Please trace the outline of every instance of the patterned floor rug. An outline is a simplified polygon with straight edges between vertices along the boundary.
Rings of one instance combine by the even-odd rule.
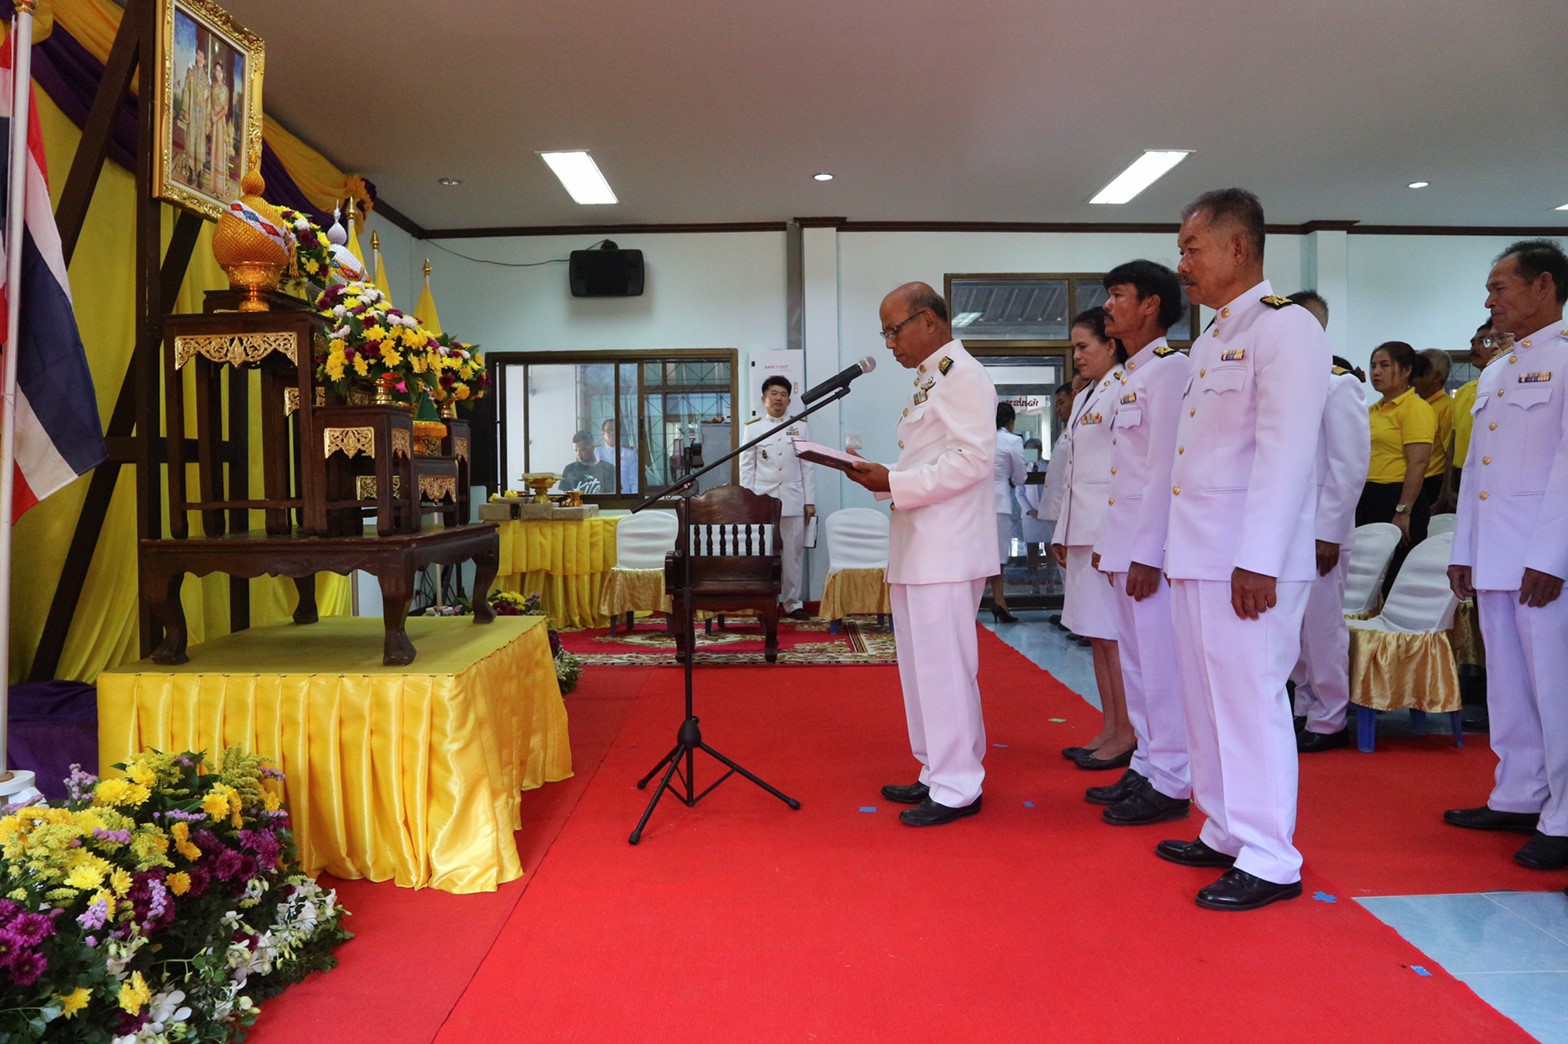
[[[779,627],[779,651],[776,663],[794,665],[896,664],[894,637],[889,624],[879,624],[867,617],[864,621],[847,620],[838,634],[831,634],[827,623],[822,621],[781,621]],[[674,637],[664,630],[662,620],[643,620],[630,634],[623,630],[611,636],[605,629],[561,632],[562,646],[591,665],[676,665]],[[697,648],[701,663],[736,665],[766,663],[761,625],[746,619],[729,619],[723,628],[716,625],[710,634],[699,630]]]

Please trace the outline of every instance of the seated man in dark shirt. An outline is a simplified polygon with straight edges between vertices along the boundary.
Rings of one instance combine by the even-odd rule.
[[[575,459],[563,468],[559,489],[564,492],[576,490],[586,494],[614,493],[615,488],[614,464],[596,459],[595,441],[588,431],[582,429],[572,437]]]

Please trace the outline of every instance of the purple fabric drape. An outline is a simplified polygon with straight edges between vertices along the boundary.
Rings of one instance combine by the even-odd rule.
[[[60,681],[13,685],[9,691],[8,767],[36,772],[35,786],[51,800],[63,800],[66,796],[64,781],[69,775],[71,764],[79,764],[88,772],[96,774],[98,753],[96,689],[84,683]]]
[[[104,73],[104,64],[91,54],[57,21],[49,37],[33,48],[33,78],[50,99],[80,128],[85,121]],[[263,142],[261,172],[266,182],[266,196],[269,202],[299,210],[310,215],[325,228],[331,222],[331,215],[320,211],[305,197],[271,148]],[[134,169],[137,98],[129,96],[123,99],[116,116],[109,152],[110,159],[128,169]],[[0,0],[0,17],[10,20],[14,14],[13,0]],[[151,83],[150,61],[143,63],[142,84]],[[374,186],[367,182],[367,188],[374,199]]]

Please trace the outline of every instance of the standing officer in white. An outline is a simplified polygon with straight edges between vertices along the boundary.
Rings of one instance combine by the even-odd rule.
[[[1513,349],[1483,369],[1476,391],[1470,447],[1462,472],[1449,581],[1460,599],[1475,597],[1486,652],[1491,744],[1499,759],[1493,791],[1483,807],[1446,811],[1443,819],[1460,827],[1533,833],[1514,861],[1537,870],[1568,868],[1568,601],[1561,594],[1568,573],[1568,325],[1562,317],[1568,293],[1568,258],[1554,241],[1517,242],[1498,258],[1486,283],[1494,330],[1515,336]]]
[[[1138,743],[1128,770],[1118,783],[1085,791],[1089,802],[1108,805],[1101,817],[1110,825],[1143,825],[1188,816],[1191,790],[1185,716],[1176,669],[1169,586],[1163,574],[1178,419],[1191,366],[1188,357],[1167,344],[1165,332],[1188,312],[1176,274],[1153,261],[1137,260],[1118,266],[1104,277],[1108,335],[1121,341],[1130,356],[1122,367],[1111,424],[1113,440],[1108,506],[1095,550],[1096,568],[1110,575],[1117,618],[1118,650],[1129,718]]]
[[[1333,365],[1317,446],[1317,493],[1315,523],[1317,578],[1313,581],[1303,621],[1300,656],[1290,678],[1295,684],[1295,713],[1306,720],[1296,739],[1298,753],[1317,753],[1348,744],[1346,721],[1349,699],[1349,635],[1343,607],[1348,551],[1353,536],[1356,505],[1366,480],[1370,458],[1370,424],[1360,382],[1349,369]],[[1328,305],[1314,291],[1300,291],[1289,296],[1311,313],[1326,331],[1328,320]]]
[[[809,428],[804,420],[798,420],[742,453],[740,464],[740,484],[756,493],[776,497],[782,504],[780,530],[782,573],[780,601],[784,614],[793,619],[809,619],[802,602],[802,578],[806,521],[815,516],[813,471],[794,454],[791,442],[795,439],[810,441]],[[764,379],[761,398],[767,415],[747,422],[774,427],[786,416],[791,400],[791,386],[788,377],[776,375]]]
[[[922,766],[917,783],[885,786],[881,791],[888,800],[915,805],[899,815],[911,827],[945,824],[980,811],[985,737],[978,682],[977,612],[984,584],[995,568],[996,542],[992,485],[996,399],[995,385],[982,367],[951,334],[946,301],[927,284],[909,283],[888,294],[880,306],[881,333],[899,364],[916,372],[913,391],[897,428],[900,455],[893,469],[868,461],[857,464],[847,477],[892,503],[888,580],[894,617],[898,663],[912,751]]]
[[[1308,312],[1274,293],[1263,276],[1264,216],[1258,198],[1238,188],[1207,192],[1185,207],[1178,241],[1182,256],[1178,270],[1190,300],[1218,311],[1191,349],[1192,374],[1179,416],[1165,572],[1171,581],[1178,664],[1188,723],[1190,765],[1196,802],[1209,818],[1196,841],[1161,841],[1155,852],[1164,859],[1190,866],[1232,867],[1195,897],[1200,907],[1243,911],[1300,895],[1301,856],[1293,845],[1299,762],[1284,684],[1298,656],[1303,614],[1315,570],[1315,450],[1326,395],[1331,355],[1322,329]]]

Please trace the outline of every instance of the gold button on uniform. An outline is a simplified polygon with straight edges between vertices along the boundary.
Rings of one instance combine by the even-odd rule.
[[[1489,430],[1496,430],[1497,426],[1496,422],[1489,423]]]
[[[1489,465],[1491,462],[1490,456],[1484,456],[1481,462],[1485,465]]]
[[[904,448],[904,444],[903,440],[899,440],[898,442],[898,446],[901,450],[902,449]]]
[[[1230,313],[1229,307],[1224,307],[1226,308],[1222,308],[1220,314],[1221,318],[1228,318]]]
[[[1109,497],[1108,500],[1108,505],[1114,505],[1115,501],[1115,497]]]
[[[1199,378],[1206,376],[1206,368],[1201,368],[1199,372]]]
[[[1184,446],[1178,446],[1178,455],[1184,454]]]
[[[1506,391],[1502,390],[1498,390],[1497,394],[1499,398],[1504,397]]]
[[[1527,348],[1531,347],[1531,339],[1528,338],[1521,342],[1523,347]]]
[[[925,372],[926,368],[924,364],[920,364],[918,367],[918,372],[923,373]]]
[[[1181,491],[1179,486],[1173,486],[1173,495],[1180,495]]]
[[[1110,470],[1111,474],[1114,475],[1117,473],[1117,467],[1113,465]]]
[[[1195,412],[1196,412],[1195,408],[1191,408],[1189,411],[1189,416],[1195,416]]]
[[[1510,365],[1517,363],[1517,356],[1513,356],[1511,355],[1508,360]]]
[[[1479,499],[1484,500],[1488,499],[1488,493],[1484,491],[1479,493]]]
[[[903,416],[907,417],[908,413],[908,408],[903,409]]]

